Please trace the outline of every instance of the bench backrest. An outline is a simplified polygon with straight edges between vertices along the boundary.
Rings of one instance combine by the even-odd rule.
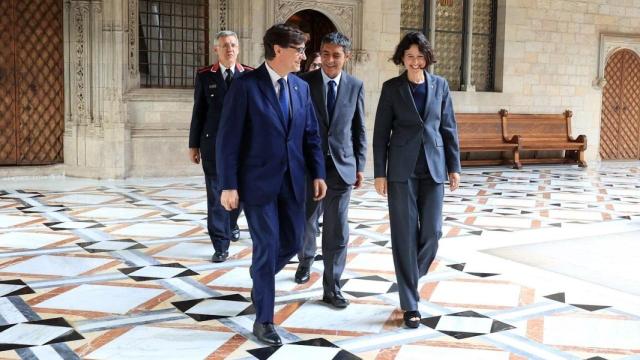
[[[505,126],[507,136],[519,135],[524,139],[554,139],[566,141],[571,133],[571,111],[567,110],[562,114],[504,114]]]
[[[471,141],[477,142],[482,140],[496,142],[502,142],[503,136],[503,132],[502,119],[500,113],[489,114],[483,113],[456,113],[456,119],[459,138],[460,142]]]

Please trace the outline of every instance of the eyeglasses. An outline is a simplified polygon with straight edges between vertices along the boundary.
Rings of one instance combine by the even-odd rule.
[[[297,53],[301,55],[305,53],[306,47],[304,46],[297,47],[295,46],[289,46],[287,47],[296,50]]]

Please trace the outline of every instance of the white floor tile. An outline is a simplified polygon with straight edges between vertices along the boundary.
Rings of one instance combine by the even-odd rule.
[[[345,309],[337,310],[322,303],[308,302],[304,304],[282,324],[285,327],[293,327],[313,329],[340,330],[344,330],[377,333],[381,331],[384,323],[389,317],[394,310],[394,306],[380,305],[373,305],[357,304],[353,303]]]
[[[0,272],[48,275],[61,276],[76,276],[113,261],[109,259],[82,257],[78,257],[46,255],[41,255],[9,266],[1,269]]]
[[[65,240],[70,237],[70,235],[46,233],[24,232],[9,232],[0,234],[0,247],[22,248],[27,249],[35,249],[43,247],[59,241]]]
[[[36,324],[21,323],[11,327],[0,334],[0,343],[32,345],[42,345],[73,330],[71,328]]]
[[[37,304],[35,307],[85,311],[91,311],[120,314],[123,314],[163,293],[166,290],[160,289],[108,286],[84,284],[71,290]]]
[[[139,209],[133,208],[111,207],[102,207],[97,209],[84,212],[78,215],[78,217],[86,218],[109,219],[132,219],[144,216],[150,214],[155,210]]]
[[[138,326],[87,355],[87,359],[130,360],[164,360],[187,359],[203,359],[210,355],[219,347],[233,336],[232,332],[226,333],[185,329],[162,328],[149,326]]]
[[[492,319],[488,318],[453,316],[442,316],[439,321],[435,330],[444,331],[467,332],[472,333],[490,333],[493,321]]]
[[[197,226],[189,225],[168,224],[150,223],[138,223],[112,232],[117,235],[148,237],[174,237],[194,229],[198,228]]]

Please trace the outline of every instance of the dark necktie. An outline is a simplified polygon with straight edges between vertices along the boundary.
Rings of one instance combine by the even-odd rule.
[[[288,127],[289,117],[289,99],[288,88],[286,82],[284,78],[280,78],[278,81],[279,87],[280,85],[278,98],[280,105],[282,113],[284,116],[284,123],[286,127]]]
[[[225,72],[226,73],[225,82],[227,86],[227,88],[229,88],[231,84],[233,76],[231,69],[226,69]]]
[[[330,80],[328,83],[327,102],[327,107],[329,119],[331,122],[335,108],[336,96],[336,92],[335,90],[336,84],[334,80]]]

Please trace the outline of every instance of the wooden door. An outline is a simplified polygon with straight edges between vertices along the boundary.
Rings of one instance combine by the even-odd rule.
[[[61,0],[1,0],[0,5],[0,72],[0,165],[21,165],[58,163],[63,161],[64,97],[63,21],[63,5]]]
[[[623,160],[634,159],[640,159],[640,56],[629,50],[619,50],[611,56],[606,65],[605,72],[606,85],[603,90],[603,100],[601,122],[600,155],[603,160],[610,159],[619,159]]]

